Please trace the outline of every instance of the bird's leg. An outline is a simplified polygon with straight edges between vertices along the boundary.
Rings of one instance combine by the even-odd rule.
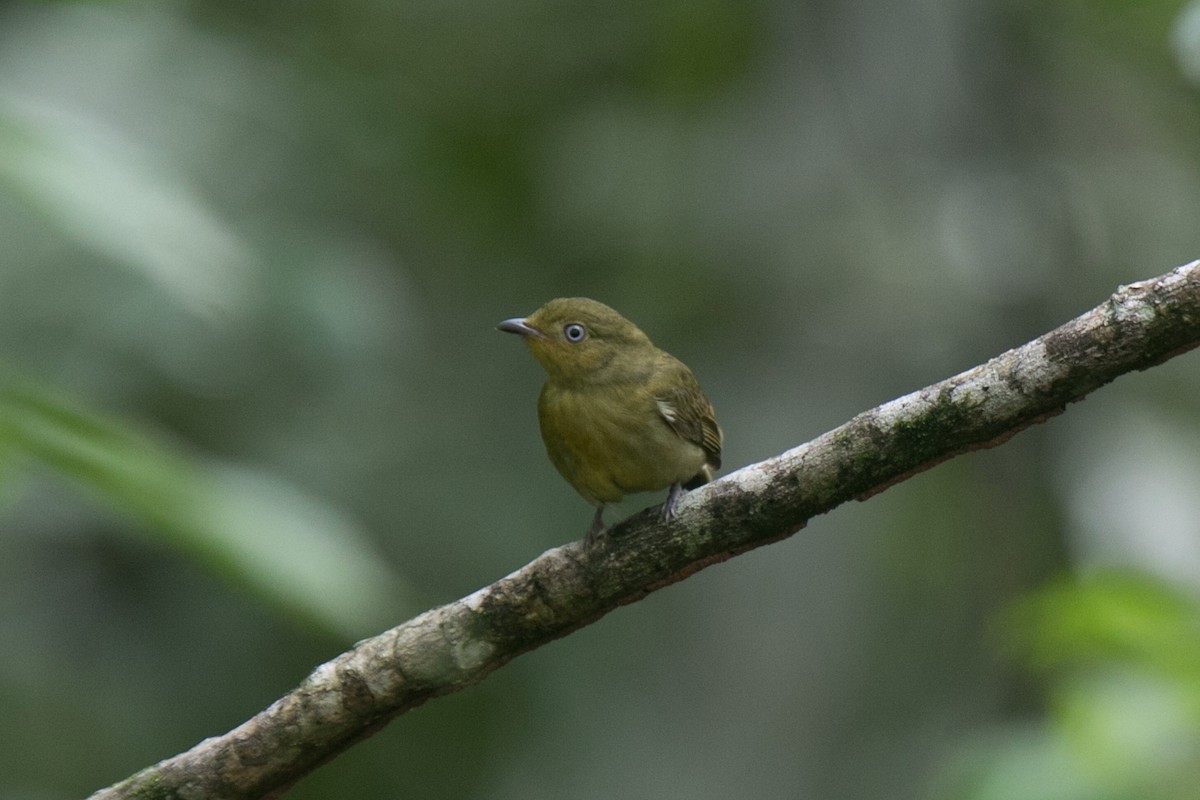
[[[663,506],[662,515],[663,522],[668,522],[674,518],[674,507],[677,501],[683,492],[681,484],[677,482],[671,485],[666,499]]]
[[[602,516],[603,510],[603,506],[598,506],[592,522],[584,537],[584,545],[585,549],[589,549],[594,545],[597,535],[604,529],[604,525]]]

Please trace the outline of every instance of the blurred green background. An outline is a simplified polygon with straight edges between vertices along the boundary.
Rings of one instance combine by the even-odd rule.
[[[161,0],[151,3],[0,3],[0,799],[77,798],[243,721],[353,641],[495,580],[547,548],[582,535],[592,512],[549,467],[533,412],[542,372],[520,344],[492,327],[557,295],[585,294],[614,305],[695,370],[719,412],[730,470],[806,441],[864,409],[974,365],[1099,303],[1116,287],[1200,257],[1200,3],[1122,0],[862,2],[774,1],[331,3]],[[479,686],[421,707],[296,786],[293,798],[740,798],[1053,800],[1200,798],[1200,365],[1195,353],[1119,382],[996,450],[953,460],[870,500],[817,519],[798,536],[706,571],[509,665]],[[610,520],[662,499],[643,495],[608,513]]]

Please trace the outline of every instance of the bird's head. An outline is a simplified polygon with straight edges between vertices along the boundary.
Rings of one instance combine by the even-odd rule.
[[[636,374],[639,369],[640,355],[654,348],[649,339],[638,327],[608,306],[587,298],[558,298],[548,302],[529,316],[504,320],[496,328],[522,336],[530,350],[552,379],[572,383],[621,376],[625,373]]]

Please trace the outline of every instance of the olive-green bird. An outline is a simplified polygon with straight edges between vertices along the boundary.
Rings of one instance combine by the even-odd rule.
[[[603,526],[603,506],[620,501],[625,494],[670,488],[662,513],[669,520],[682,487],[694,488],[710,481],[714,470],[720,467],[723,436],[712,407],[688,366],[656,347],[641,330],[610,307],[588,298],[560,298],[551,300],[528,317],[503,320],[496,328],[520,335],[549,376],[537,402],[540,429],[549,458],[563,477],[597,510],[584,542],[590,545]]]

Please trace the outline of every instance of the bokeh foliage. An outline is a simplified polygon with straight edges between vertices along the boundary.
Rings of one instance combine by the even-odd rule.
[[[240,722],[354,639],[486,583],[584,529],[591,512],[555,475],[540,450],[533,408],[541,373],[521,347],[491,327],[556,295],[586,294],[616,306],[693,367],[719,411],[731,468],[783,451],[870,406],[977,363],[1098,303],[1115,287],[1200,256],[1200,6],[1193,2],[743,2],[281,3],[171,0],[151,3],[0,3],[0,641],[0,798],[75,798]],[[995,451],[964,457],[814,523],[797,537],[704,573],[510,665],[478,687],[415,711],[298,786],[292,797],[461,797],[1182,798],[1197,782],[1197,588],[1200,584],[1200,375],[1194,355],[1124,380]],[[638,497],[610,517],[659,499]]]

